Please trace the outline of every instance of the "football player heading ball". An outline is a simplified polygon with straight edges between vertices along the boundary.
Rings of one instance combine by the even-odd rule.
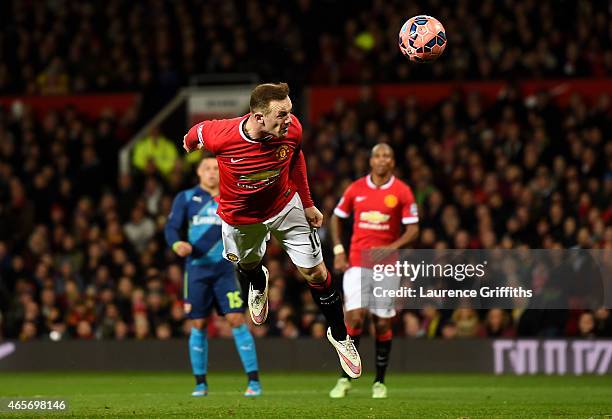
[[[345,324],[341,295],[332,286],[331,276],[323,261],[320,242],[316,229],[322,225],[323,217],[312,201],[308,184],[304,156],[301,150],[302,130],[300,122],[292,113],[292,104],[287,83],[267,83],[256,86],[250,97],[250,113],[236,118],[201,122],[192,127],[184,137],[183,146],[188,152],[203,148],[214,154],[218,162],[220,175],[219,215],[222,220],[223,257],[236,264],[240,276],[249,284],[248,305],[251,318],[257,326],[266,320],[268,309],[268,273],[262,262],[270,235],[274,235],[308,283],[313,298],[328,322],[327,338],[336,350],[342,367],[348,376],[355,378],[361,376],[361,361],[353,340],[348,336]]]

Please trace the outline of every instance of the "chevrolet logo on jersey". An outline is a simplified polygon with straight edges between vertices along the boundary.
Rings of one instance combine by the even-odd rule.
[[[386,222],[390,219],[390,215],[384,214],[378,211],[366,211],[368,212],[364,212],[360,213],[360,221],[364,221],[369,223],[378,224]]]
[[[248,189],[255,189],[269,185],[275,182],[279,178],[280,174],[280,169],[273,169],[240,176],[237,186]]]
[[[280,172],[280,169],[276,169],[272,170],[269,170],[246,175],[244,175],[240,176],[239,180],[258,181],[268,180],[271,178],[279,176]]]

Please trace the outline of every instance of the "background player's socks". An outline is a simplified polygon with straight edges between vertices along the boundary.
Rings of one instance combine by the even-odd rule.
[[[247,378],[249,382],[252,381],[259,381],[259,378],[258,371],[252,371],[247,373]]]
[[[260,263],[255,269],[249,270],[244,270],[239,264],[237,270],[241,279],[247,286],[246,288],[248,289],[248,284],[252,284],[254,289],[263,292],[265,289],[266,283],[266,279],[262,263]]]
[[[362,332],[362,328],[351,328],[350,326],[346,326],[348,335],[353,339],[354,343],[356,349],[358,349]],[[341,367],[341,373],[342,377],[347,378],[350,380],[352,379]]]
[[[192,327],[189,342],[189,351],[193,374],[196,378],[196,384],[200,384],[202,382],[206,383],[206,377],[208,357],[208,347],[207,334],[206,330],[201,330]]]
[[[232,329],[236,347],[243,365],[243,367],[248,376],[249,381],[259,381],[258,372],[258,365],[255,344],[254,340],[245,323]]]
[[[344,321],[344,315],[342,301],[340,294],[333,286],[331,279],[331,275],[328,271],[326,280],[321,283],[316,283],[308,282],[313,299],[323,314],[326,319],[328,324],[331,328],[333,338],[338,341],[342,341],[346,339],[347,333],[346,327]]]
[[[389,330],[384,334],[376,336],[376,375],[375,382],[384,383],[385,374],[387,367],[389,363],[392,340],[392,332],[393,331]]]

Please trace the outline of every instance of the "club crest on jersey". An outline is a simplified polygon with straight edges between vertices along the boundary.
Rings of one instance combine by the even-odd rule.
[[[231,261],[232,262],[238,262],[239,259],[237,255],[233,253],[227,253],[227,259]]]
[[[286,160],[289,156],[290,151],[290,147],[286,145],[281,145],[276,151],[276,158],[280,161]]]
[[[396,207],[398,203],[398,199],[396,195],[390,194],[391,195],[386,195],[384,199],[384,203],[388,208],[392,208]]]
[[[183,307],[185,315],[190,313],[192,309],[192,305],[189,303],[184,303]]]

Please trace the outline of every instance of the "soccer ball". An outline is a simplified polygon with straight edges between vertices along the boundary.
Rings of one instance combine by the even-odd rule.
[[[434,61],[442,54],[446,46],[447,40],[445,30],[443,26],[436,18],[425,15],[418,15],[405,22],[399,33],[399,46],[402,53],[412,61],[421,63]]]

